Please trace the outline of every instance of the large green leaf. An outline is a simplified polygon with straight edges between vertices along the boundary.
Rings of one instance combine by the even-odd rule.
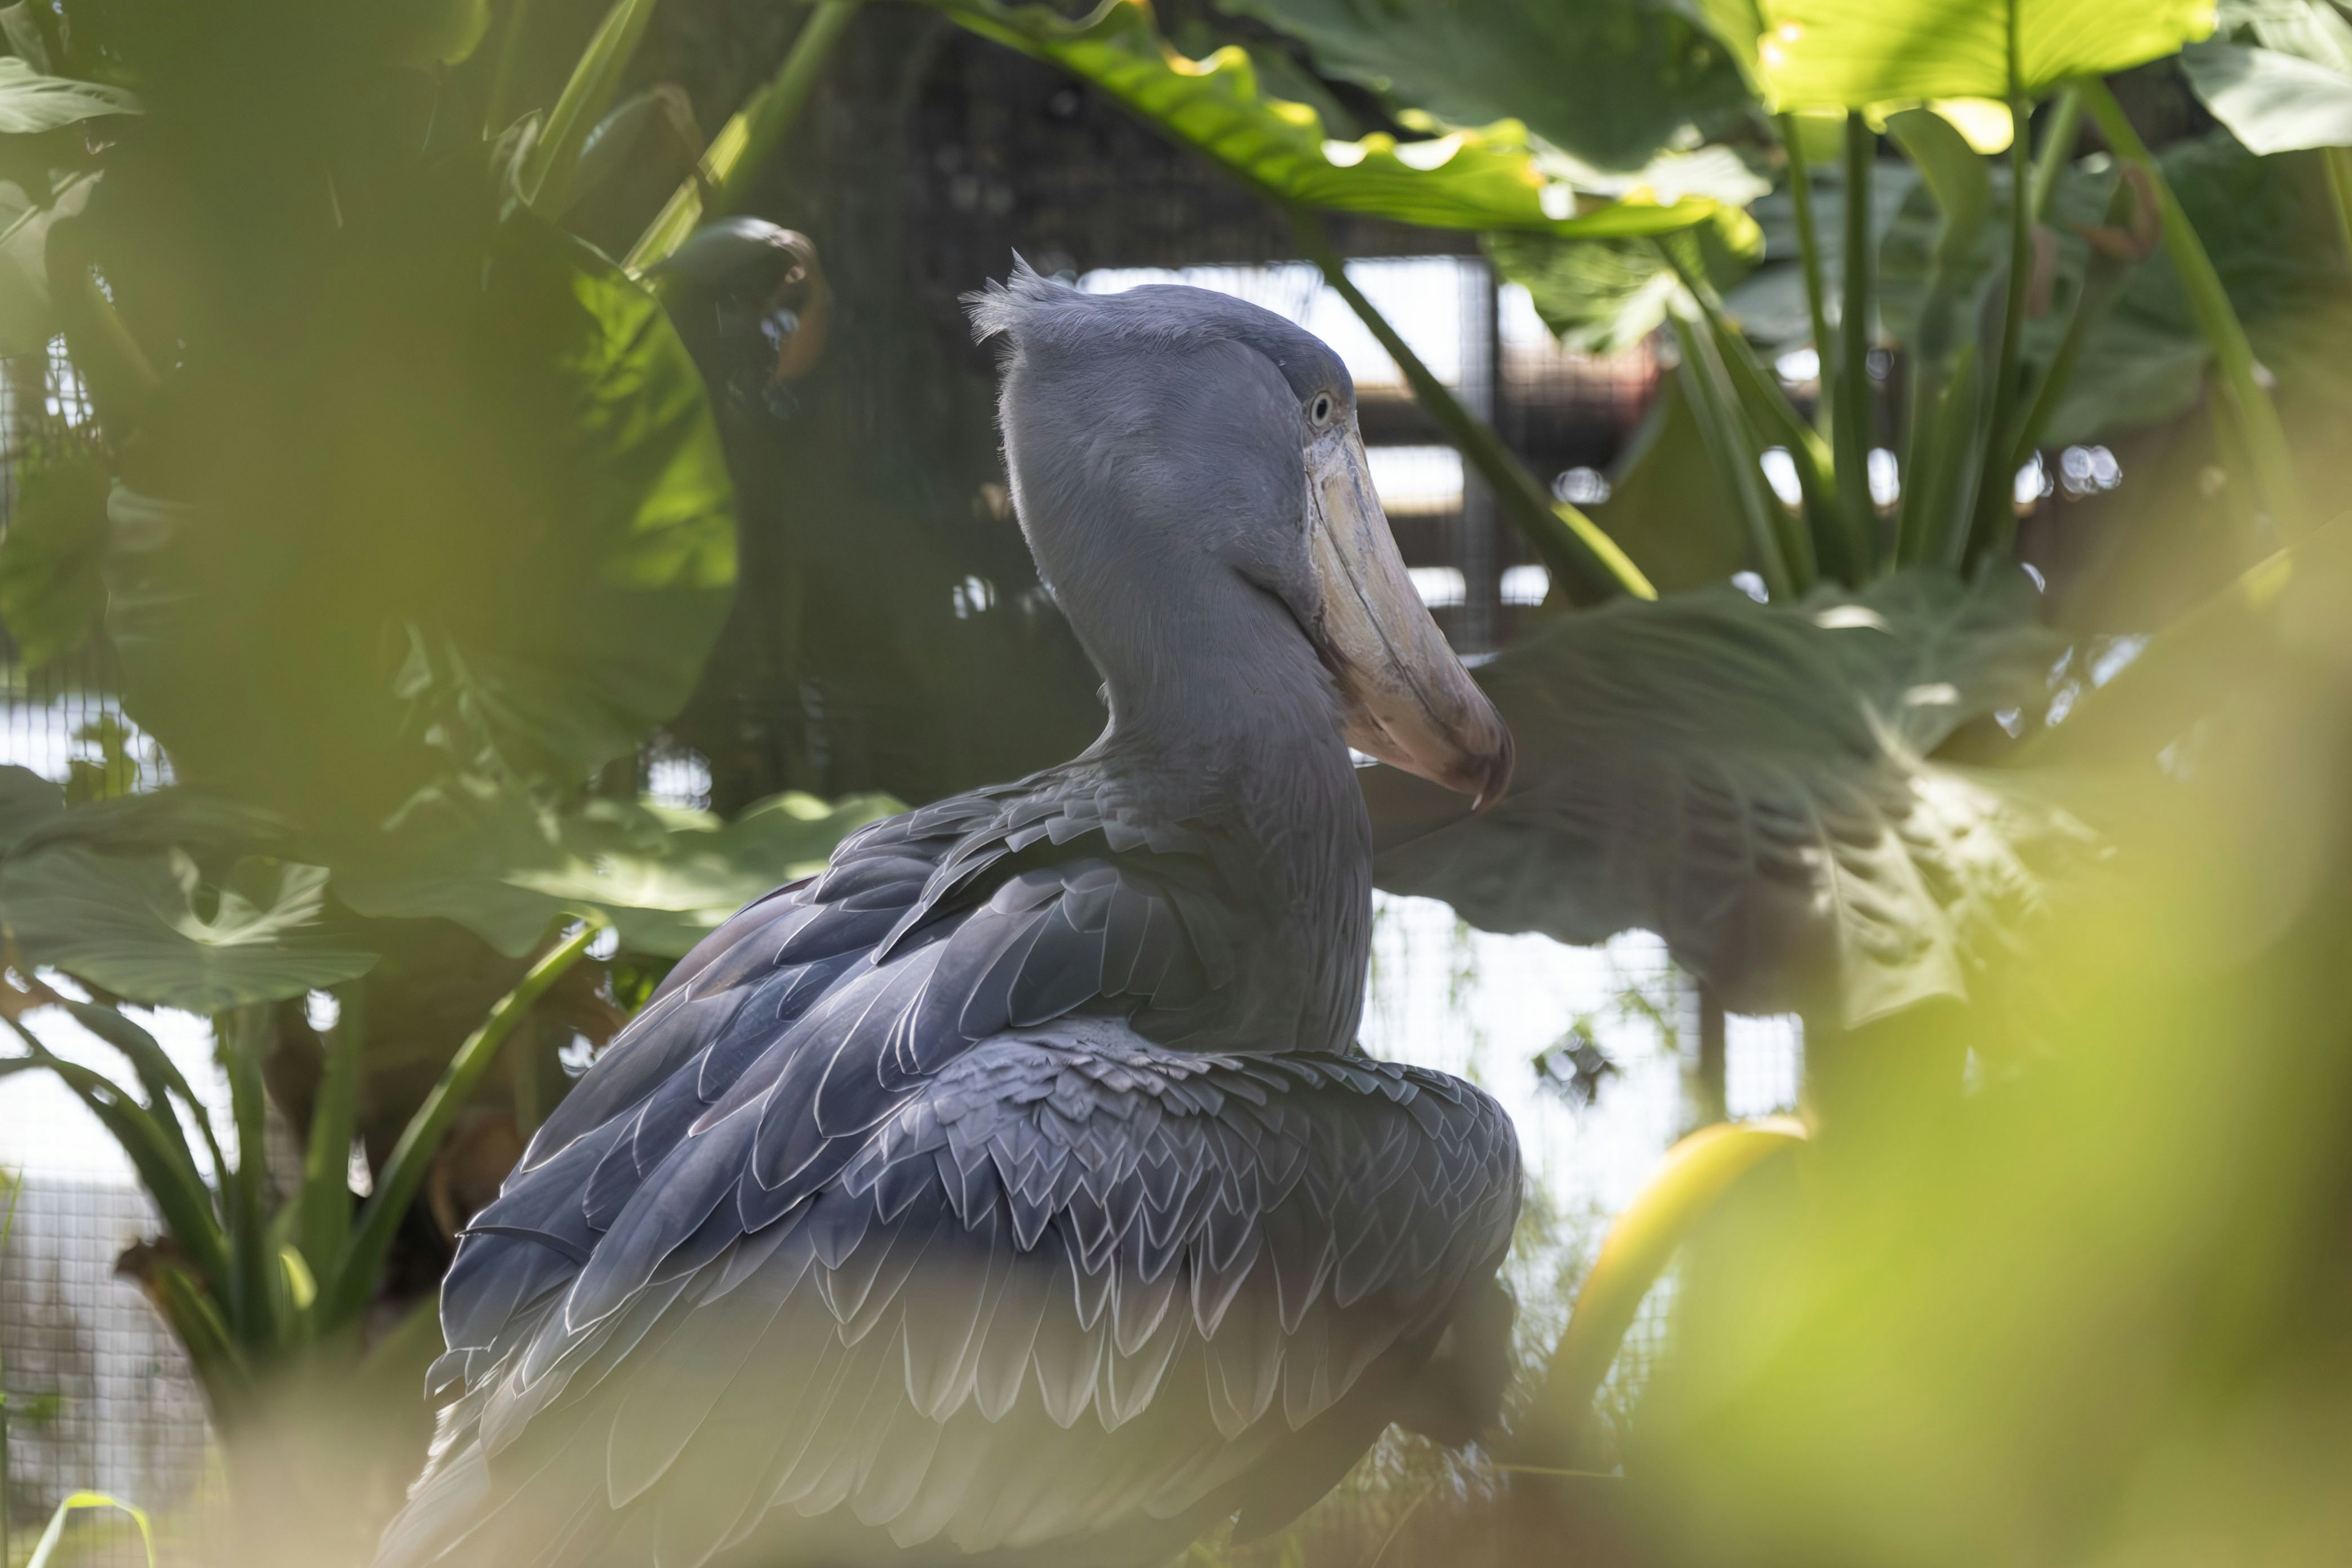
[[[43,75],[20,58],[0,56],[0,135],[38,134],[99,117],[139,112],[142,105],[135,95],[115,87]]]
[[[1854,107],[1969,98],[2006,99],[2015,93],[2038,93],[2070,77],[2110,73],[2167,56],[2213,30],[2214,0],[1759,0],[1761,84],[1778,107]],[[2017,46],[2012,71],[2011,23]]]
[[[1633,169],[1692,131],[1731,120],[1746,107],[1746,89],[1733,59],[1690,20],[1644,0],[1220,0],[1223,9],[1259,19],[1307,43],[1321,70],[1463,125],[1517,118],[1546,141],[1605,169]]]
[[[59,786],[23,768],[0,768],[0,916],[27,963],[61,968],[135,1002],[204,1012],[292,996],[366,973],[375,956],[333,944],[320,921],[327,871],[275,857],[288,844],[285,825],[250,807],[183,788],[69,807]]]
[[[957,20],[975,32],[1064,67],[1277,201],[1308,207],[1372,214],[1412,224],[1444,228],[1624,237],[1670,232],[1712,216],[1717,204],[1696,198],[1670,205],[1634,198],[1594,206],[1569,184],[1549,179],[1526,143],[1524,127],[1513,121],[1402,143],[1382,133],[1350,142],[1329,141],[1311,107],[1263,97],[1248,54],[1234,46],[1195,61],[1171,50],[1141,0],[1107,0],[1085,20],[1073,22],[1041,5],[1005,5],[991,0],[939,0]]]
[[[58,967],[135,1002],[205,1013],[295,995],[359,976],[375,963],[373,954],[334,947],[320,927],[328,872],[322,868],[256,860],[240,862],[223,887],[206,888],[194,859],[179,849],[151,856],[116,857],[80,845],[59,845],[0,862],[0,908],[24,957],[35,963]]]
[[[2352,76],[2298,56],[2263,47],[2206,40],[2183,51],[2183,65],[2192,87],[2212,113],[2252,152],[2264,154],[2312,148],[2352,145]]]
[[[511,957],[528,952],[558,913],[597,909],[611,918],[625,949],[653,957],[677,958],[738,909],[783,884],[822,869],[843,836],[904,807],[886,796],[861,796],[829,805],[804,795],[788,794],[753,804],[730,824],[706,813],[601,800],[562,814],[541,811],[512,794],[478,801],[452,796],[428,802],[389,838],[337,858],[336,895],[363,915],[452,919]]]
[[[2288,396],[2339,397],[2352,392],[2342,353],[2345,318],[2352,312],[2352,282],[2323,174],[2299,159],[2257,157],[2222,131],[2174,144],[2160,154],[2166,178],[2195,227],[2257,353]],[[2159,252],[2136,266],[2106,321],[2090,342],[2045,438],[2053,445],[2178,416],[2200,398],[2211,355],[2167,252]]]
[[[125,458],[124,486],[115,493],[109,626],[122,658],[128,710],[169,750],[180,776],[268,804],[313,826],[378,820],[451,766],[488,776],[575,782],[683,703],[729,606],[734,567],[730,484],[699,375],[655,299],[593,256],[520,212],[494,226],[487,195],[469,178],[414,192],[414,205],[353,228],[301,314],[301,352],[278,352],[267,338],[211,343],[164,383]]]
[[[1794,606],[1762,606],[1728,589],[1610,606],[1558,620],[1478,672],[1518,741],[1518,774],[1501,805],[1401,843],[1390,826],[1376,879],[1389,891],[1442,897],[1476,926],[1590,944],[1628,928],[1652,929],[1737,1012],[1828,1009],[1856,1024],[1935,996],[1966,996],[1972,973],[2040,907],[2044,858],[2084,837],[2072,819],[2034,801],[2017,779],[1927,760],[1960,723],[2042,692],[2056,641],[2035,623],[2032,590],[2007,575],[1969,590],[1946,575],[1914,573],[1885,579],[1859,595],[1821,595]],[[1367,785],[1381,819],[1443,821],[1419,790],[1392,776]]]

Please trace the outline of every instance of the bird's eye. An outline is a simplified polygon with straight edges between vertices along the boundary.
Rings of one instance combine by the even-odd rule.
[[[1311,422],[1318,426],[1328,424],[1334,413],[1334,400],[1328,393],[1318,393],[1311,401],[1308,410]]]

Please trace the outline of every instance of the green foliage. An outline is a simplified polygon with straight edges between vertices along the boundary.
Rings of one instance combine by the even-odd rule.
[[[1513,118],[1553,145],[1603,169],[1636,169],[1691,132],[1737,122],[1747,99],[1737,66],[1712,37],[1668,7],[1630,0],[1564,5],[1549,0],[1432,0],[1402,6],[1381,0],[1223,0],[1225,9],[1266,22],[1307,44],[1319,68],[1458,124],[1485,124]]]
[[[1774,106],[1857,108],[1966,98],[2005,99],[2042,93],[2072,78],[2114,72],[2165,56],[2211,31],[2212,0],[1759,0],[1758,57],[1762,87]]]
[[[677,959],[730,914],[775,888],[823,869],[838,840],[856,828],[905,808],[888,796],[857,797],[829,805],[798,793],[753,803],[729,824],[707,813],[598,799],[564,813],[546,812],[510,794],[482,799],[443,797],[420,805],[400,830],[362,852],[337,879],[338,894],[357,911],[377,917],[439,917],[455,921],[511,957],[527,952],[550,920],[566,911],[596,910],[612,922],[625,951],[652,957]]]
[[[1327,142],[1319,118],[1310,107],[1262,97],[1248,54],[1232,45],[1198,62],[1175,54],[1160,37],[1141,0],[1107,0],[1084,21],[1073,22],[1043,6],[946,0],[949,13],[971,30],[1062,66],[1280,203],[1307,208],[1375,214],[1402,222],[1435,227],[1510,230],[1570,237],[1634,237],[1671,232],[1712,216],[1716,205],[1699,198],[1671,205],[1627,200],[1580,212],[1573,186],[1550,181],[1527,144],[1522,125],[1506,121],[1482,130],[1454,129],[1426,141],[1401,142],[1383,132],[1352,142]]]
[[[137,113],[142,107],[135,94],[102,83],[79,81],[44,75],[20,58],[0,56],[0,137],[37,134],[100,117]]]
[[[103,462],[95,454],[75,454],[47,458],[26,458],[17,464],[15,496],[0,542],[0,616],[26,668],[36,669],[79,649],[100,623],[107,605],[102,568],[108,546],[107,497],[111,479]]]
[[[1594,943],[1626,929],[1650,929],[1734,1011],[1768,1013],[1805,1007],[1859,1025],[1932,997],[1967,997],[1972,975],[2012,942],[2041,903],[2043,871],[2082,842],[2079,826],[2037,802],[2024,782],[1926,760],[1962,723],[2038,695],[2059,641],[2036,624],[2032,594],[2017,576],[1968,589],[1940,573],[1892,575],[1861,595],[1822,593],[1798,605],[1761,606],[1727,589],[1614,605],[1555,621],[1479,671],[1517,740],[1521,781],[1501,805],[1389,850],[1378,861],[1379,885],[1393,892],[1442,897],[1484,930],[1542,931],[1566,942]]]
[[[53,190],[46,171],[26,174],[32,184],[30,192],[14,183],[0,184],[0,356],[42,353],[61,328],[48,285],[45,254],[49,229],[59,219],[79,214],[95,184],[90,175],[67,174]]]
[[[487,201],[460,188],[427,199],[480,205],[452,231],[436,232],[430,213],[351,251],[322,282],[301,363],[286,368],[257,342],[185,366],[155,397],[118,500],[109,626],[122,658],[128,710],[171,751],[184,777],[266,802],[311,824],[376,820],[449,767],[508,777],[575,776],[622,752],[685,700],[725,610],[732,583],[731,490],[698,374],[649,294],[523,214],[493,227]]]
[[[2208,40],[2183,51],[2183,66],[2194,89],[2211,111],[2250,150],[2262,155],[2311,148],[2352,146],[2352,76],[2295,55],[2259,47]]]

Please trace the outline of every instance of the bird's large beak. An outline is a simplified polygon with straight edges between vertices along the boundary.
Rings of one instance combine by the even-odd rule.
[[[1444,640],[1412,583],[1371,483],[1360,436],[1351,429],[1310,447],[1308,481],[1313,559],[1323,598],[1312,636],[1349,702],[1348,742],[1360,751],[1486,805],[1500,797],[1509,779],[1514,747],[1507,725]]]

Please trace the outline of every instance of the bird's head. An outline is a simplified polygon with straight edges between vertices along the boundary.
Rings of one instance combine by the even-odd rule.
[[[1503,721],[1449,647],[1413,588],[1370,480],[1348,370],[1324,342],[1274,312],[1204,289],[1160,285],[1096,296],[1045,279],[1018,262],[1010,279],[968,298],[978,335],[1007,343],[1001,415],[1017,510],[1043,576],[1112,683],[1182,689],[1188,675],[1214,661],[1282,663],[1284,638],[1328,670],[1339,693],[1344,737],[1358,750],[1486,804],[1501,795],[1511,771],[1512,742]]]

